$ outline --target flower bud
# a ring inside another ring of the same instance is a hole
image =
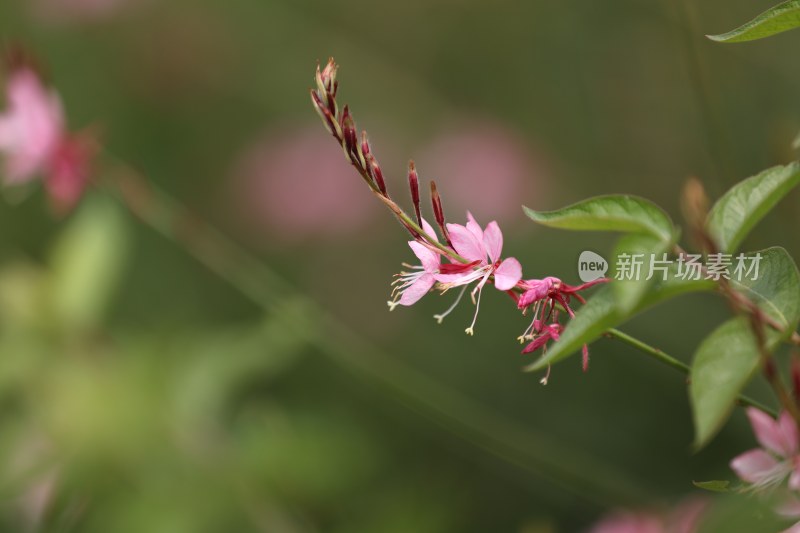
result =
[[[418,176],[416,171],[414,162],[410,160],[409,167],[408,178],[411,196],[414,207],[417,223],[421,225],[420,197],[419,192]]]

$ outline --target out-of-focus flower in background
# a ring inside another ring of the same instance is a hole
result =
[[[455,126],[452,129],[432,139],[416,159],[419,168],[428,179],[435,179],[444,195],[451,210],[469,209],[479,218],[522,218],[521,204],[534,196],[538,198],[547,194],[550,188],[547,165],[536,153],[531,144],[501,124],[491,121],[472,120]]]
[[[708,505],[707,500],[700,498],[690,498],[678,504],[670,513],[663,514],[639,511],[619,511],[613,512],[603,518],[590,529],[589,533],[693,533],[697,531]]]
[[[67,131],[64,111],[58,94],[44,85],[39,75],[27,65],[13,65],[10,71],[6,88],[7,107],[0,115],[0,153],[3,157],[3,170],[6,185],[12,186],[24,184],[39,176],[43,179],[54,209],[58,213],[69,211],[76,203],[84,190],[89,174],[90,162],[94,149],[93,144],[88,135],[73,135]]]
[[[274,237],[283,241],[300,241],[357,232],[364,234],[366,224],[378,209],[377,203],[342,155],[342,150],[329,140],[327,133],[316,128],[292,130],[279,129],[257,140],[245,150],[235,167],[234,200],[241,217],[256,226],[255,230],[266,229]]]

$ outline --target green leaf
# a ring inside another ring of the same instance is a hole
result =
[[[659,273],[654,271],[654,277],[648,281],[650,263],[652,259],[660,260],[672,242],[662,240],[651,235],[633,233],[622,237],[615,248],[613,257],[618,258],[624,255],[633,256],[641,255],[643,259],[640,275],[632,279],[619,279],[614,281],[612,285],[616,299],[618,309],[623,313],[629,312],[634,309],[644,296],[648,288],[658,277]]]
[[[760,356],[757,341],[747,317],[741,316],[727,321],[711,333],[700,345],[694,357],[691,374],[690,393],[695,429],[695,448],[701,448],[716,434],[727,419],[735,403],[736,398],[760,367]],[[773,351],[785,337],[791,334],[800,319],[800,276],[792,259],[781,247],[758,252],[762,257],[759,277],[756,281],[746,280],[734,283],[734,287],[758,304],[766,313],[785,327],[783,333],[767,327],[765,333],[767,350]]]
[[[608,195],[588,199],[556,211],[535,211],[525,207],[523,208],[527,216],[536,222],[546,226],[563,229],[613,231],[647,233],[665,241],[672,240],[674,230],[670,218],[657,206],[651,202],[642,198],[626,195]]]
[[[120,279],[128,246],[128,234],[125,219],[116,204],[104,199],[97,198],[86,198],[56,243],[51,253],[50,304],[57,322],[67,330],[79,330],[94,327],[102,317],[108,302]]]
[[[795,162],[786,166],[777,166],[766,170],[737,184],[718,200],[710,212],[707,223],[707,230],[722,252],[733,252],[752,229],[790,190],[800,182],[800,164]]]
[[[745,278],[740,281],[732,279],[731,284],[736,290],[742,293],[760,306],[765,313],[784,327],[788,336],[797,326],[800,315],[800,275],[793,259],[783,247],[773,247],[762,251],[745,254],[745,257],[753,257],[757,255],[761,257],[758,276],[755,280]]]
[[[792,29],[800,26],[800,0],[788,0],[769,9],[743,25],[729,32],[718,35],[707,35],[708,38],[715,41],[728,43],[749,41],[763,38]]]
[[[701,481],[703,482],[692,481],[693,485],[701,489],[713,492],[730,492],[730,481],[726,480],[713,480],[709,481]]]
[[[606,285],[599,290],[576,313],[562,333],[559,340],[551,345],[546,352],[536,361],[524,368],[525,371],[537,371],[566,358],[581,349],[583,345],[592,342],[606,331],[623,323],[636,314],[658,303],[683,293],[714,290],[715,286],[713,282],[702,280],[684,280],[675,276],[675,270],[671,269],[666,281],[657,280],[645,294],[636,307],[629,312],[623,312],[617,307],[613,287]]]

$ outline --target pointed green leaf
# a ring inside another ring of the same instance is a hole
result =
[[[701,481],[703,482],[692,481],[693,485],[701,489],[713,492],[730,492],[731,489],[729,487],[731,481],[725,480],[713,480],[709,481]]]
[[[760,355],[756,339],[747,317],[740,316],[726,322],[713,331],[700,345],[693,359],[690,388],[690,396],[695,426],[695,447],[702,447],[715,435],[727,419],[735,403],[736,398],[756,373],[760,365]],[[754,281],[748,279],[734,283],[734,287],[759,305],[766,313],[785,327],[783,333],[770,328],[766,328],[766,348],[770,351],[774,350],[784,338],[791,334],[800,319],[800,276],[792,258],[781,248],[771,248],[757,253],[762,257],[758,279]]]
[[[524,206],[525,214],[536,222],[549,227],[577,230],[593,230],[647,233],[665,241],[671,240],[674,232],[671,220],[660,208],[651,202],[642,198],[626,195],[608,195],[588,199],[556,211],[534,211]]]
[[[640,274],[632,279],[619,279],[614,281],[612,285],[616,299],[618,310],[624,314],[634,309],[646,293],[647,289],[657,278],[659,272],[654,270],[652,279],[647,279],[650,274],[651,260],[661,260],[672,242],[665,241],[647,234],[629,234],[622,237],[615,248],[613,257],[617,259],[626,255],[633,258],[641,255],[642,263]],[[615,272],[619,265],[615,265]]]
[[[581,349],[582,345],[592,342],[606,331],[623,323],[639,312],[667,299],[684,293],[714,290],[714,283],[703,280],[684,280],[674,275],[675,271],[672,268],[666,281],[658,280],[649,289],[636,307],[631,312],[621,312],[617,307],[613,287],[607,285],[599,289],[575,315],[570,321],[557,342],[553,343],[538,360],[525,367],[524,371],[537,371],[566,358]]]
[[[729,32],[718,35],[707,35],[708,38],[715,41],[728,43],[749,41],[763,38],[792,29],[800,26],[800,0],[788,0],[769,9],[743,25]]]
[[[753,280],[746,277],[741,280],[732,279],[731,284],[738,291],[742,293],[760,306],[762,310],[786,329],[788,335],[796,328],[800,317],[800,275],[793,259],[783,247],[774,247],[744,255],[747,257],[760,256],[758,278]]]
[[[786,166],[777,166],[766,170],[737,184],[718,200],[710,212],[706,228],[722,252],[733,252],[752,229],[788,192],[800,182],[800,164],[795,162]]]

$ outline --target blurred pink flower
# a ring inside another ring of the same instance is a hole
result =
[[[237,175],[235,196],[236,208],[243,210],[246,221],[261,228],[266,227],[278,238],[289,241],[343,234],[362,229],[375,211],[369,194],[364,194],[363,183],[353,172],[338,146],[328,142],[327,133],[318,131],[314,128],[287,132],[282,130],[257,141],[245,151],[235,169]]]
[[[69,134],[66,129],[65,118],[60,98],[55,92],[46,88],[39,77],[32,69],[23,66],[11,70],[7,85],[7,109],[0,114],[0,152],[4,157],[4,168],[5,184],[9,186],[23,184],[41,175],[55,210],[62,214],[72,208],[81,196],[89,176],[89,163],[94,151],[88,137]]]
[[[616,511],[603,518],[590,529],[588,533],[693,533],[697,530],[708,503],[704,498],[691,498],[678,504],[672,512],[665,515],[653,513],[626,511]]]
[[[5,154],[4,172],[7,183],[12,184],[22,183],[33,179],[36,174],[45,171],[63,136],[65,120],[61,103],[57,94],[43,86],[38,76],[31,69],[22,67],[11,72],[7,85],[7,109],[0,117],[0,152]]]
[[[456,129],[425,143],[425,151],[417,159],[418,167],[426,170],[425,175],[435,179],[442,191],[446,191],[446,199],[451,208],[470,208],[480,217],[508,218],[522,216],[521,205],[534,194],[539,198],[547,193],[548,185],[546,171],[528,143],[503,126],[492,122],[475,122],[461,125]]]
[[[788,486],[792,490],[800,490],[800,457],[798,453],[800,442],[797,424],[789,413],[783,411],[777,420],[757,408],[747,408],[747,414],[757,440],[762,447],[743,453],[732,460],[730,466],[743,481],[750,483],[756,488],[763,488],[780,484],[789,476]]]

